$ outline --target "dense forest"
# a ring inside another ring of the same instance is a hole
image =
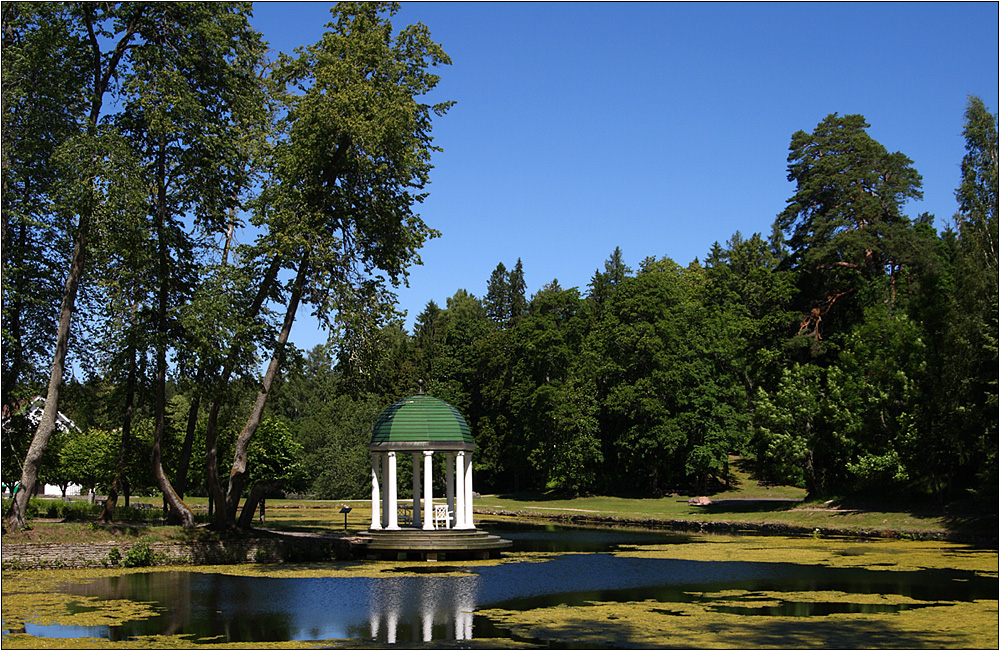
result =
[[[248,21],[249,3],[173,4],[3,3],[3,484],[78,483],[109,494],[104,517],[112,520],[119,495],[162,493],[173,521],[194,523],[184,495],[210,495],[218,527],[236,526],[269,490],[339,499],[366,497],[371,487],[368,437],[379,411],[425,382],[428,392],[463,412],[479,445],[474,461],[478,490],[624,494],[709,493],[729,483],[731,455],[752,459],[758,481],[802,485],[815,497],[871,494],[996,506],[998,397],[997,118],[976,96],[967,101],[955,216],[905,215],[908,201],[921,198],[921,176],[910,159],[870,138],[864,116],[830,114],[811,130],[791,134],[787,171],[794,188],[767,235],[734,233],[688,264],[651,254],[632,270],[616,247],[584,288],[564,288],[554,279],[529,297],[520,260],[499,262],[481,298],[459,287],[443,307],[429,301],[408,333],[393,296],[426,239],[439,235],[415,213],[431,171],[432,120],[445,115],[450,103],[422,104],[448,57],[422,24],[393,29],[393,5],[339,4],[321,42],[271,60]],[[302,352],[288,342],[289,330],[307,311],[330,331],[329,344]],[[34,395],[47,398],[38,426],[25,416]],[[6,515],[11,526],[23,525],[23,490]],[[71,418],[77,427],[58,427],[57,411]]]

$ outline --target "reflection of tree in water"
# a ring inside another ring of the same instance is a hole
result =
[[[281,641],[291,639],[293,615],[288,609],[288,605],[293,603],[291,582],[273,579],[267,580],[266,589],[261,591],[260,580],[252,577],[237,577],[207,574],[209,589],[203,592],[206,599],[198,614],[191,619],[195,630],[183,632],[193,633],[198,637],[223,635],[226,642]]]
[[[185,598],[178,599],[177,595],[196,595],[197,591],[192,589],[192,573],[183,572],[130,574],[103,578],[94,581],[68,587],[66,591],[76,594],[104,599],[117,599],[155,603],[160,615],[148,619],[128,621],[118,625],[108,627],[107,636],[111,641],[120,641],[137,636],[155,634],[169,635],[188,632],[185,627],[191,618],[192,600]]]
[[[274,579],[265,591],[260,589],[259,579],[187,572],[155,572],[103,578],[92,582],[71,586],[68,592],[105,599],[125,599],[156,603],[161,615],[147,619],[130,621],[108,629],[108,640],[119,641],[146,635],[186,635],[196,639],[222,636],[229,642],[280,641],[291,639],[293,615],[288,611],[290,585]]]
[[[480,577],[476,573],[461,577],[400,577],[374,580],[369,596],[369,639],[392,644],[400,640],[423,642],[434,640],[467,640],[473,637],[472,622],[478,594]],[[364,632],[360,628],[350,631],[352,637],[361,638]]]

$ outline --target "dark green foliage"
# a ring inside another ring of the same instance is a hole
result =
[[[892,491],[953,499],[995,477],[996,385],[995,310],[990,311],[989,274],[989,216],[960,219],[964,234],[934,232],[929,214],[910,219],[901,211],[906,199],[919,197],[920,178],[905,155],[890,152],[867,135],[863,117],[832,115],[811,134],[794,135],[788,174],[799,186],[770,239],[736,233],[725,246],[715,245],[702,264],[683,267],[668,259],[646,258],[634,275],[618,248],[592,280],[586,298],[553,282],[531,298],[520,321],[511,317],[513,274],[501,263],[491,276],[483,302],[460,290],[443,309],[432,303],[418,318],[412,341],[413,364],[435,394],[464,412],[477,438],[476,483],[485,490],[599,491],[656,494],[671,490],[709,492],[729,481],[729,455],[751,453],[761,480],[801,484],[817,495]],[[965,177],[989,180],[988,157],[976,148],[965,163],[986,169]],[[936,390],[946,380],[954,392]]]
[[[953,267],[946,267],[939,280],[943,295],[933,297],[940,311],[933,314],[941,339],[932,343],[937,349],[934,358],[937,383],[927,396],[932,399],[925,423],[936,430],[933,443],[948,450],[949,465],[946,472],[934,471],[931,478],[934,485],[947,492],[967,492],[995,507],[997,497],[998,401],[998,287],[998,139],[997,116],[989,112],[979,98],[971,97],[965,115],[966,154],[961,165],[961,183],[956,193],[960,211],[955,217],[957,234],[946,249]]]
[[[335,368],[334,360],[328,347],[317,347],[289,366],[285,381],[276,389],[273,408],[288,423],[289,431],[298,448],[291,458],[297,470],[285,490],[315,495],[322,499],[361,499],[370,493],[370,458],[367,447],[371,434],[371,428],[385,404],[371,393],[351,387],[351,379]]]
[[[796,132],[791,139],[787,179],[796,183],[796,192],[775,223],[786,234],[789,251],[789,264],[799,271],[801,318],[799,335],[808,340],[814,354],[823,350],[822,339],[839,337],[859,320],[866,305],[891,296],[910,233],[910,221],[901,210],[906,200],[921,198],[921,177],[912,166],[912,161],[901,153],[890,153],[867,133],[868,124],[861,115],[840,116],[831,114],[820,123],[812,133]]]
[[[813,494],[894,491],[915,494],[929,493],[948,500],[970,495],[995,502],[997,417],[996,120],[976,97],[971,99],[966,115],[967,156],[963,160],[956,233],[949,229],[938,237],[927,214],[911,221],[901,211],[905,198],[919,196],[919,177],[903,154],[890,154],[863,131],[868,126],[860,116],[827,117],[812,134],[798,133],[793,136],[788,176],[799,188],[776,223],[789,235],[789,263],[800,279],[796,300],[802,315],[797,339],[807,339],[810,354],[785,371],[777,387],[757,394],[755,446],[761,475],[771,481],[802,481]]]
[[[105,561],[106,565],[113,566],[118,566],[122,559],[122,555],[120,551],[117,547],[113,547],[108,553]]]

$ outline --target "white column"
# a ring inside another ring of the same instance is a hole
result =
[[[466,461],[465,476],[465,504],[466,512],[464,520],[465,528],[474,529],[475,527],[473,520],[473,505],[472,472],[472,459],[470,454]]]
[[[459,451],[456,455],[456,482],[455,529],[465,529],[465,515],[466,517],[465,500],[464,479],[465,471],[465,451]]]
[[[469,591],[462,591],[459,595],[457,600],[454,604],[454,618],[455,640],[471,640],[473,636],[472,633],[472,624],[475,608],[475,604],[471,596]]]
[[[455,520],[455,483],[454,462],[455,452],[448,452],[446,455],[446,494],[447,509],[450,514],[451,520],[448,527],[453,528],[456,526]]]
[[[466,610],[459,613],[459,618],[462,624],[462,629],[463,635],[462,639],[469,640],[473,639],[473,612],[470,610]]]
[[[395,607],[393,607],[388,614],[387,619],[387,644],[396,644],[397,625],[399,614]]]
[[[411,453],[412,465],[412,473],[413,477],[412,492],[412,498],[413,502],[412,511],[412,523],[415,527],[421,520],[421,486],[419,466],[419,453]]]
[[[429,606],[425,604],[424,609],[421,614],[422,615],[423,633],[422,639],[424,642],[428,642],[432,640],[433,621],[433,609]]]
[[[396,451],[387,452],[388,462],[388,469],[386,481],[386,491],[388,494],[388,524],[386,528],[389,530],[399,530],[398,517],[397,483],[396,470]]]
[[[389,501],[388,478],[388,459],[386,453],[380,453],[381,473],[382,500],[381,511],[381,523],[383,529],[388,527],[389,521]]]
[[[382,529],[380,506],[381,499],[379,485],[379,473],[381,457],[381,453],[372,453],[371,457],[372,473],[371,515],[371,523],[370,527],[373,531]]]
[[[434,513],[432,480],[431,476],[432,472],[432,463],[433,451],[423,451],[424,461],[423,467],[424,475],[424,515],[423,530],[434,530],[434,524],[433,519]]]

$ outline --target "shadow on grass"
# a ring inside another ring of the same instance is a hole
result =
[[[789,511],[800,505],[803,501],[796,499],[724,499],[722,500],[714,500],[708,505],[699,507],[694,513],[702,512],[714,514],[735,513],[755,513]]]
[[[944,518],[949,531],[954,539],[970,543],[983,548],[998,549],[998,518],[997,513],[992,514],[972,515],[949,515]]]
[[[255,526],[266,527],[270,529],[280,530],[314,532],[344,531],[344,523],[342,519],[339,522],[335,520],[288,520],[274,518],[276,519],[268,519],[263,525],[255,521]],[[358,522],[348,522],[348,528],[358,528]]]
[[[946,503],[930,499],[917,499],[904,496],[897,499],[887,496],[876,499],[864,495],[835,498],[829,505],[845,512],[856,511],[904,513],[913,518],[938,518],[943,522],[948,532],[948,538],[955,541],[971,543],[981,547],[996,549],[998,545],[998,516],[996,509],[971,503],[956,502]]]
[[[497,497],[504,500],[523,502],[541,502],[562,501],[575,499],[582,496],[578,494],[564,491],[521,491],[517,492],[510,492],[497,494]]]

